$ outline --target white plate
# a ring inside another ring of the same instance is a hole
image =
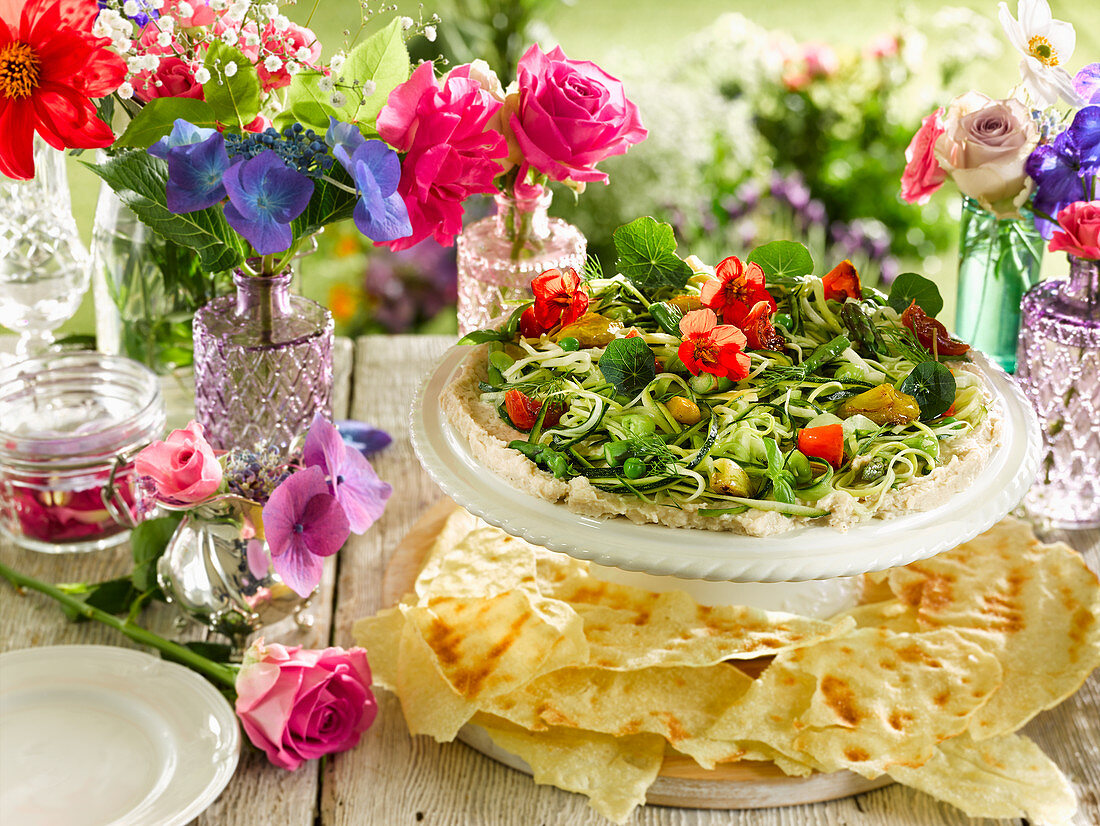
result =
[[[236,767],[241,746],[237,718],[225,698],[203,678],[188,669],[135,650],[109,646],[75,645],[21,650],[0,654],[0,823],[23,826],[176,826],[188,823],[211,804],[226,786]]]
[[[1017,505],[1037,474],[1041,452],[1040,428],[1034,410],[1008,376],[979,353],[972,353],[1003,413],[1004,438],[970,488],[935,509],[888,520],[872,519],[843,532],[827,527],[801,527],[770,537],[749,537],[723,532],[635,524],[623,518],[601,520],[574,514],[565,507],[519,491],[475,461],[467,443],[445,419],[438,399],[471,349],[456,345],[424,381],[413,400],[411,434],[417,457],[443,491],[459,504],[491,524],[540,546],[604,565],[656,575],[717,581],[750,582],[787,582],[848,576],[910,563],[953,548],[991,527]]]

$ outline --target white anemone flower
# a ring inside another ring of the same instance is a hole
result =
[[[1018,0],[1017,18],[1013,18],[1005,2],[999,3],[999,18],[1010,43],[1025,56],[1020,64],[1023,81],[1039,105],[1044,107],[1052,105],[1061,97],[1071,104],[1078,103],[1071,76],[1063,67],[1072,56],[1075,46],[1075,31],[1071,23],[1053,19],[1048,3],[1044,0]]]

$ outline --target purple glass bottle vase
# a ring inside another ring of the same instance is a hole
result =
[[[238,271],[233,276],[237,294],[215,299],[198,310],[193,321],[196,417],[215,449],[252,448],[260,444],[276,444],[284,448],[306,431],[316,411],[331,416],[334,322],[328,310],[314,302],[290,293],[291,270],[272,276],[253,276]]]
[[[537,198],[523,199],[503,194],[495,196],[496,214],[467,226],[457,239],[458,293],[458,321],[460,334],[486,327],[507,310],[507,302],[530,300],[530,280],[547,269],[572,267],[579,272],[584,266],[587,244],[585,237],[576,227],[562,220],[547,216],[552,194],[545,186]]]
[[[1058,528],[1079,529],[1100,526],[1100,262],[1070,257],[1069,281],[1044,281],[1027,292],[1022,301],[1022,321],[1019,338],[1016,377],[1037,411],[1042,425],[1045,453],[1038,480],[1025,499],[1027,510]]]

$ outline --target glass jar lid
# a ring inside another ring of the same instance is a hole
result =
[[[166,421],[157,375],[141,364],[119,356],[88,352],[73,352],[48,355],[22,361],[0,370],[0,464],[15,468],[34,469],[47,462],[53,470],[82,468],[113,461],[119,456],[127,458],[160,435]]]

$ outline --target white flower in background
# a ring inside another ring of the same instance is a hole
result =
[[[264,60],[264,68],[269,72],[278,72],[283,66],[283,61],[278,56],[270,55]]]
[[[273,17],[272,24],[275,30],[279,32],[287,31],[291,24],[288,17],[280,14]]]
[[[258,33],[254,31],[249,31],[244,38],[245,45],[250,46],[256,46],[260,44],[260,38]]]
[[[163,8],[165,0],[148,0],[148,6],[155,10],[159,10]]]
[[[341,92],[337,91],[332,94],[330,100],[330,104],[336,108],[343,108],[346,104],[346,96]]]
[[[157,42],[159,46],[166,47],[170,45],[172,40],[171,32],[163,31],[157,35]]]
[[[346,56],[343,52],[335,53],[330,60],[329,65],[333,72],[339,72],[346,60]]]
[[[220,38],[223,43],[228,46],[236,46],[238,38],[238,33],[235,29],[229,28],[224,31],[221,35]]]
[[[168,31],[170,32],[174,30],[176,22],[174,18],[170,16],[163,16],[158,19],[156,24],[159,30],[164,31]]]
[[[361,88],[361,92],[364,97],[371,97],[376,91],[376,83],[371,80],[362,81]]]
[[[402,16],[400,20],[403,30],[407,30],[411,29],[415,22],[412,18],[407,16]]]
[[[178,5],[178,12],[181,17],[188,18],[192,17],[194,14],[194,9],[190,3],[185,0]]]
[[[331,76],[323,76],[318,82],[318,89],[325,94],[331,94],[335,89],[336,80]]]
[[[127,100],[132,98],[134,94],[134,89],[131,83],[125,82],[120,85],[116,91],[117,95],[123,100]]]
[[[285,67],[287,73],[292,76],[298,74],[301,70],[301,64],[296,61],[288,60]]]
[[[226,77],[232,77],[238,72],[238,67],[236,62],[230,61],[224,66],[223,72]]]
[[[128,16],[134,16],[138,14],[140,10],[137,0],[126,0],[123,5],[123,12]]]
[[[312,55],[311,49],[307,46],[302,46],[296,50],[294,57],[298,60],[304,62],[308,62]]]
[[[424,35],[426,39],[430,42],[434,42],[436,40],[437,32],[436,27],[432,25],[429,25],[424,27]]]
[[[1025,56],[1020,64],[1022,79],[1038,104],[1045,107],[1052,105],[1061,97],[1071,104],[1078,103],[1071,76],[1063,67],[1072,56],[1075,46],[1075,30],[1070,23],[1053,19],[1047,0],[1018,0],[1017,18],[1013,18],[1005,2],[999,3],[999,18],[1010,43]]]
[[[279,13],[278,5],[274,3],[269,3],[261,6],[260,10],[263,15],[269,18],[275,18]]]
[[[211,78],[211,72],[204,66],[197,68],[194,74],[195,81],[201,85],[207,83]],[[236,64],[229,64],[232,65]]]

